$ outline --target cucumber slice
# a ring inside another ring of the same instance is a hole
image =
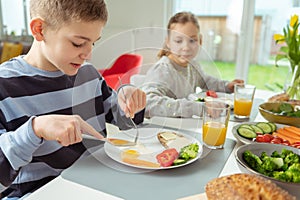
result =
[[[245,127],[243,128],[253,129],[250,124],[242,124],[238,127]]]
[[[272,132],[272,129],[271,124],[270,126],[268,122],[259,122],[255,124],[257,125],[256,126],[260,127],[263,131],[264,134],[267,134]]]
[[[273,132],[277,130],[277,128],[276,124],[272,122],[268,122],[268,123],[272,128],[272,132]]]
[[[253,129],[245,128],[247,127],[239,127],[237,130],[238,134],[245,138],[251,139],[256,138],[257,135]]]
[[[253,130],[257,133],[259,133],[263,134],[264,133],[262,129],[259,127],[253,124],[250,125]]]
[[[173,161],[173,165],[179,165],[183,164],[187,162],[187,160],[183,159],[176,159]]]

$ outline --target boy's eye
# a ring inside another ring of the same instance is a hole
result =
[[[83,47],[81,46],[84,44],[77,44],[73,42],[72,41],[72,45],[77,48]]]

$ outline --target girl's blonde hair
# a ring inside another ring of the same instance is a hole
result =
[[[39,17],[43,19],[46,25],[54,29],[58,29],[64,25],[76,21],[85,21],[87,22],[100,20],[106,23],[107,22],[108,14],[106,6],[104,0],[30,0],[30,15],[31,19]]]
[[[197,18],[193,13],[189,12],[179,12],[170,18],[167,28],[168,28],[168,37],[172,29],[172,25],[177,24],[177,23],[184,24],[190,22],[192,22],[197,28],[200,32],[200,26]],[[163,49],[159,51],[158,56],[158,58],[161,58],[163,56],[168,56],[170,53],[169,49],[166,44],[166,41],[163,45]]]

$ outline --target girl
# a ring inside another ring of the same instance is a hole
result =
[[[203,41],[201,41],[200,28],[196,16],[189,12],[180,12],[171,17],[168,26],[168,33],[163,50],[159,52],[158,56],[160,59],[147,73],[142,89],[146,92],[147,96],[146,117],[158,116],[177,117],[192,117],[194,114],[200,116],[202,111],[202,104],[198,102],[188,100],[187,98],[190,94],[195,93],[196,87],[200,87],[205,90],[212,90],[229,93],[233,92],[233,86],[237,83],[243,83],[243,80],[236,79],[231,82],[223,80],[207,75],[193,59],[197,55],[199,47]]]

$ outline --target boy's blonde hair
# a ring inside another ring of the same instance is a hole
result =
[[[194,24],[200,32],[200,26],[198,20],[198,19],[193,13],[189,12],[179,12],[170,18],[167,28],[168,28],[168,36],[169,36],[171,29],[172,31],[172,26],[175,24],[184,24],[190,22]],[[167,43],[164,43],[163,48],[158,54],[158,58],[160,58],[163,56],[167,56],[171,53],[170,52],[166,44]]]
[[[45,22],[45,25],[54,29],[58,29],[62,26],[68,23],[76,21],[84,21],[88,22],[100,20],[106,23],[107,22],[108,14],[106,6],[104,0],[30,0],[30,15],[31,19],[38,17],[42,18]]]

